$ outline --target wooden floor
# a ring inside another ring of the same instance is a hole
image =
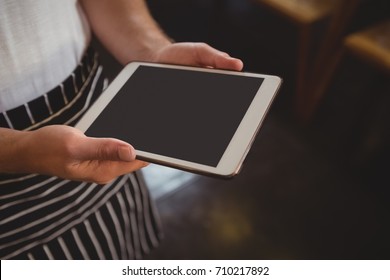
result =
[[[147,258],[154,259],[356,259],[367,259],[388,258],[390,246],[388,238],[390,233],[389,222],[389,205],[387,199],[378,198],[378,192],[372,190],[377,186],[367,186],[337,163],[325,160],[321,153],[312,149],[308,143],[288,127],[278,121],[271,115],[266,122],[246,162],[241,174],[233,180],[226,181],[201,177],[159,200],[157,205],[160,212],[165,232],[165,238],[160,247]]]

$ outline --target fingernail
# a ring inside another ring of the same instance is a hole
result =
[[[135,158],[135,154],[134,156],[133,150],[126,146],[120,146],[118,150],[119,158],[123,161],[127,161],[129,162],[134,160]]]

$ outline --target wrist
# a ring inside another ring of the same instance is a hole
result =
[[[159,53],[163,50],[171,45],[172,45],[172,41],[167,37],[163,36],[153,37],[149,38],[142,38],[142,40],[138,41],[138,46],[135,47],[130,51],[124,55],[120,62],[126,64],[132,61],[158,62]]]
[[[26,161],[26,152],[28,149],[26,148],[27,142],[25,141],[28,136],[31,132],[22,131],[14,130],[10,129],[0,128],[0,173],[23,173],[27,172],[28,168],[28,161]]]

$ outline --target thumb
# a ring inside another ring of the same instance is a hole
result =
[[[83,142],[79,144],[78,153],[80,160],[91,160],[114,161],[127,161],[125,162],[135,161],[136,153],[133,147],[129,144],[125,142],[116,139],[108,138],[98,138],[86,137]]]

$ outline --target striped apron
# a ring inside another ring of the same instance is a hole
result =
[[[0,259],[139,259],[153,248],[157,246],[161,237],[160,224],[141,173],[132,173],[118,178],[106,185],[99,185],[92,183],[70,181],[54,177],[32,174],[20,174],[16,175],[0,174]],[[20,130],[33,130],[46,125],[59,124],[74,125],[101,93],[107,85],[102,66],[99,62],[97,53],[90,47],[77,68],[63,83],[44,95],[28,103],[8,111],[0,113],[0,126]]]

